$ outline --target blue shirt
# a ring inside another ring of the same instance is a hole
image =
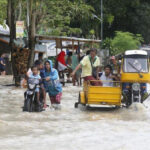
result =
[[[40,80],[41,79],[40,75],[36,74],[38,75],[34,75],[33,73],[28,77],[31,78],[32,78]]]
[[[1,58],[0,56],[0,68],[3,68],[4,66],[5,65],[1,64],[1,60],[4,64],[4,58]]]
[[[33,72],[30,76],[29,74],[29,78],[40,80],[39,81],[39,83],[41,78],[40,75],[36,74],[38,75],[34,75]],[[38,87],[34,90],[37,92],[39,92],[39,87]]]
[[[45,69],[41,69],[40,71],[40,75],[43,80],[45,77]]]

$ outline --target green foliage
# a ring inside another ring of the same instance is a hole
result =
[[[100,38],[101,22],[97,19],[92,17],[92,13],[96,15],[100,18],[101,6],[100,0],[41,0],[33,0],[33,9],[36,14],[36,33],[38,34],[68,36],[73,36],[89,38],[96,38],[96,39]],[[144,38],[144,42],[149,43],[150,41],[150,29],[149,31],[150,23],[150,0],[103,0],[103,12],[104,16],[103,20],[104,26],[104,37],[114,38],[115,31],[119,31],[130,32],[136,34],[140,34]],[[15,10],[16,16],[16,20],[21,19],[19,20],[24,20],[26,25],[27,4],[27,0],[14,0],[16,6]],[[5,19],[6,21],[7,15],[7,0],[0,0],[0,23],[1,25]]]
[[[85,43],[84,46],[85,48],[89,48],[89,49],[94,47],[95,48],[99,50],[100,48],[100,43]]]
[[[113,37],[115,31],[119,31],[130,32],[136,34],[141,34],[144,39],[145,44],[150,42],[150,29],[149,31],[150,23],[150,1],[148,0],[103,0],[103,4],[104,22],[104,38],[107,37]],[[100,37],[100,23],[98,20],[94,19],[92,20],[94,21],[87,22],[88,30],[93,29],[95,30],[96,37]],[[100,4],[100,0],[86,0],[87,4],[91,5],[95,10],[94,14],[96,14],[99,18],[100,16],[100,10],[101,12]],[[86,28],[83,29],[83,31],[87,33],[87,30]],[[86,31],[84,30],[85,29],[86,29]]]
[[[92,35],[96,34],[95,33],[95,32],[92,28],[90,31],[91,36]]]
[[[112,24],[114,20],[114,16],[112,14],[108,14],[107,17],[107,21],[109,24],[110,27],[111,25]]]
[[[143,40],[143,39],[139,34],[137,35],[131,34],[133,33],[125,32],[117,31],[115,36],[111,41],[111,46],[112,46],[111,50],[111,54],[115,55],[116,54],[124,52],[126,50],[138,49],[141,44],[141,43]]]
[[[44,33],[47,35],[63,35],[67,36],[76,35],[81,35],[82,31],[83,30],[79,27],[75,26],[71,26],[71,21],[75,21],[74,20],[77,22],[79,21],[81,22],[84,18],[88,18],[91,13],[92,9],[93,11],[92,7],[86,4],[85,4],[83,0],[77,0],[72,2],[68,0],[45,0],[43,3],[43,9],[42,14],[37,14],[40,16],[38,20],[39,21],[38,26],[39,30],[36,32],[40,33]],[[44,31],[47,30],[46,32]]]
[[[111,42],[112,44],[112,39],[107,37],[102,43],[101,48],[103,49],[107,49],[112,50],[112,47]]]
[[[3,24],[4,22],[5,19],[6,21],[7,8],[7,0],[0,0],[0,24]]]

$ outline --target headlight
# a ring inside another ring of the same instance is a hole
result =
[[[140,84],[138,83],[134,83],[132,84],[132,88],[134,91],[138,91],[140,88]]]
[[[35,87],[35,84],[29,84],[29,88],[32,89],[36,88]]]

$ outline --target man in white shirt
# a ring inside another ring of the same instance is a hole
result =
[[[113,80],[118,80],[118,78],[114,75],[112,75],[111,71],[112,73],[112,69],[110,65],[108,65],[104,67],[104,71],[101,76],[100,79],[102,82],[104,87],[113,87]]]

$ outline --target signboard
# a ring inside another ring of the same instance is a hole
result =
[[[24,21],[16,21],[16,38],[23,38],[24,32]]]

